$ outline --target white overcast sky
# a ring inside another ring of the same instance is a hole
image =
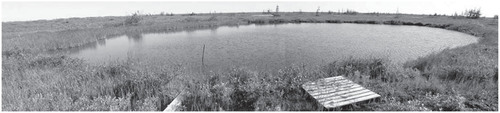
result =
[[[68,2],[64,1],[2,1],[2,21],[20,21],[63,18],[78,17],[113,16],[122,16],[131,14],[133,12],[138,11],[145,13],[157,14],[163,11],[170,13],[189,13],[193,12],[198,13],[206,13],[211,11],[222,12],[261,12],[268,9],[274,10],[277,4],[281,11],[307,11],[314,12],[319,6],[322,11],[326,11],[330,10],[335,11],[343,9],[351,9],[360,12],[389,12],[394,13],[398,8],[400,13],[427,14],[452,14],[456,12],[460,12],[466,9],[476,8],[480,8],[484,16],[492,16],[498,13],[498,4],[497,0],[358,0],[350,1],[344,0],[324,1],[233,1],[209,1],[205,0],[199,1],[118,1],[72,1]]]

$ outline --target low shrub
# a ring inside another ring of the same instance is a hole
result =
[[[132,25],[134,26],[138,25],[141,20],[142,19],[138,13],[135,13],[125,19],[124,21],[124,25],[128,26]]]

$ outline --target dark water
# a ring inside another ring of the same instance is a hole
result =
[[[193,69],[201,68],[202,49],[205,44],[204,64],[211,69],[226,69],[232,67],[243,67],[258,70],[277,69],[294,64],[298,65],[305,64],[312,66],[326,64],[326,63],[351,57],[357,58],[376,57],[388,58],[394,62],[399,63],[410,60],[449,48],[466,45],[477,42],[477,38],[469,35],[457,32],[434,28],[410,26],[373,25],[351,24],[285,24],[281,25],[253,25],[234,27],[220,27],[216,29],[190,31],[171,33],[129,34],[99,41],[94,44],[90,44],[85,47],[75,48],[69,51],[70,56],[84,59],[92,63],[102,63],[106,62],[133,59],[143,64],[152,66],[181,65]]]

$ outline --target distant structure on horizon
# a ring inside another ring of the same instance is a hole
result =
[[[280,12],[279,11],[279,6],[277,4],[276,9],[276,13]]]

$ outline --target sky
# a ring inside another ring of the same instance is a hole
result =
[[[323,11],[336,11],[344,9],[349,9],[361,12],[384,12],[395,13],[398,9],[400,13],[423,14],[434,14],[434,13],[451,15],[456,12],[459,13],[467,9],[480,8],[484,16],[492,17],[494,15],[498,14],[498,2],[494,0],[357,0],[311,1],[221,1],[209,1],[205,0],[199,1],[115,1],[69,1],[2,1],[1,15],[2,22],[15,21],[24,21],[46,19],[51,19],[77,17],[119,16],[125,16],[137,11],[144,13],[159,14],[160,12],[177,13],[195,13],[222,12],[261,12],[268,9],[275,10],[276,5],[279,5],[279,11],[300,11],[315,12],[318,7]]]

